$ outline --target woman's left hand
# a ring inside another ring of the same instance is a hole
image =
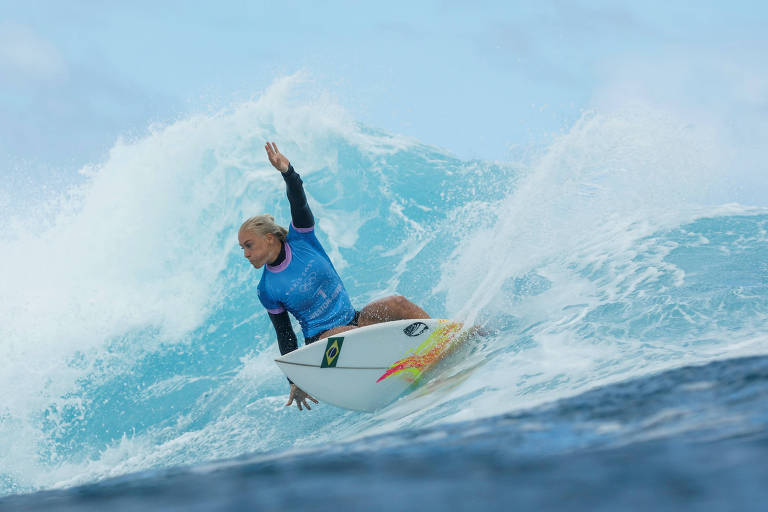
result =
[[[286,406],[290,406],[295,399],[297,407],[301,412],[302,408],[302,404],[308,410],[312,410],[307,402],[307,398],[316,404],[319,402],[314,398],[299,388],[295,384],[291,384],[290,391],[289,400]]]
[[[277,147],[274,142],[267,142],[265,146],[268,156],[270,163],[278,170],[283,173],[287,172],[289,170],[290,164],[289,160],[283,155],[279,151]]]

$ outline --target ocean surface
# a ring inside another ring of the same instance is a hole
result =
[[[508,162],[467,161],[420,141],[364,126],[326,96],[298,93],[293,79],[284,79],[250,102],[152,127],[144,136],[117,141],[105,159],[86,167],[62,190],[48,191],[27,209],[2,213],[0,247],[0,510],[335,510],[344,505],[367,510],[473,510],[480,506],[581,510],[761,510],[768,495],[768,202],[764,149],[739,145],[672,113],[639,105],[585,112],[572,126]],[[403,294],[435,316],[483,325],[491,334],[441,366],[415,390],[377,413],[358,413],[320,404],[308,412],[286,407],[288,385],[272,360],[278,355],[273,329],[255,294],[260,274],[242,256],[235,233],[244,218],[269,211],[284,225],[291,219],[281,177],[266,161],[264,141],[273,139],[303,177],[320,236],[357,307],[389,294]]]

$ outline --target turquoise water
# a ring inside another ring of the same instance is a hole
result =
[[[426,429],[462,439],[455,427],[541,407],[600,389],[695,365],[768,354],[768,204],[743,203],[768,191],[759,167],[733,169],[724,143],[714,147],[711,133],[667,113],[641,108],[586,113],[572,127],[512,162],[463,161],[436,147],[361,125],[327,98],[296,95],[292,81],[285,79],[250,103],[156,127],[140,139],[118,141],[104,161],[84,169],[71,186],[27,211],[6,212],[0,242],[0,282],[8,297],[0,311],[0,496],[69,487],[142,471],[194,466],[249,454],[322,454],[332,445],[391,435],[400,446]],[[260,276],[240,254],[235,234],[243,218],[267,211],[286,224],[290,217],[282,180],[263,155],[264,140],[275,140],[303,177],[321,239],[358,307],[387,294],[404,294],[433,315],[486,325],[495,334],[418,391],[375,414],[354,413],[323,404],[306,414],[284,407],[288,386],[272,360],[278,353],[273,330],[254,293]],[[525,454],[569,453],[584,443],[574,422],[557,417],[567,436],[547,435]],[[619,410],[608,426],[623,446],[638,442]],[[707,398],[687,396],[672,385],[681,405],[697,411]],[[697,426],[695,418],[676,424],[674,435]],[[755,414],[765,406],[757,399],[748,410]],[[603,402],[595,399],[586,406],[597,410]]]

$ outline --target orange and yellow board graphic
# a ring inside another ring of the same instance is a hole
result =
[[[418,347],[409,351],[409,355],[395,362],[376,382],[380,382],[394,375],[398,375],[412,382],[416,381],[426,369],[443,357],[452,346],[457,335],[461,332],[462,324],[458,322],[448,322],[436,328]]]

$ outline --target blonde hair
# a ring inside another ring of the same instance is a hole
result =
[[[246,220],[240,227],[240,231],[247,231],[264,236],[268,234],[272,234],[277,237],[280,241],[285,242],[288,230],[274,222],[274,217],[268,214],[263,214],[252,217]]]

